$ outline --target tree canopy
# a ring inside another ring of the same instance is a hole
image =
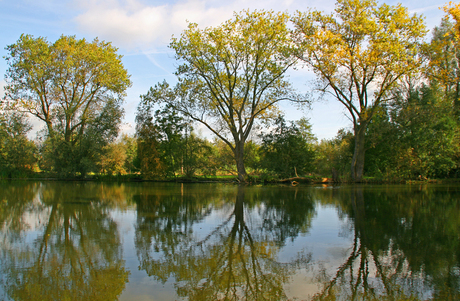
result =
[[[451,2],[443,7],[443,10],[455,20],[455,25],[454,32],[457,39],[457,40],[460,39],[460,4]]]
[[[440,85],[444,88],[446,96],[452,99],[454,110],[458,117],[460,113],[460,45],[459,41],[460,37],[459,21],[460,15],[454,15],[459,12],[459,6],[455,6],[451,7],[445,6],[444,9],[448,14],[443,19],[440,26],[434,28],[433,32],[433,36],[430,43],[427,43],[424,53],[428,60],[425,70],[426,75],[430,81]],[[455,24],[450,21],[450,15],[454,16]]]
[[[108,100],[115,98],[121,98],[126,90],[131,84],[127,71],[122,65],[121,56],[116,53],[117,49],[109,43],[96,39],[91,42],[71,36],[62,36],[52,44],[42,37],[35,38],[30,35],[23,34],[16,43],[5,47],[9,54],[5,57],[9,67],[5,76],[7,84],[5,90],[5,97],[10,108],[29,113],[46,123],[48,134],[53,137],[56,133],[56,127],[60,127],[66,142],[75,141],[75,136],[81,135],[84,130],[91,121],[95,119]]]

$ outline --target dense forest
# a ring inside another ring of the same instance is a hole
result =
[[[334,180],[362,182],[370,180],[387,181],[421,180],[459,177],[460,157],[460,4],[447,4],[444,8],[445,16],[429,35],[421,15],[412,15],[402,6],[377,5],[374,0],[338,0],[332,15],[312,10],[291,14],[269,11],[242,11],[219,26],[201,29],[198,24],[190,23],[180,36],[171,38],[170,48],[175,52],[177,83],[159,82],[139,98],[136,119],[136,135],[130,136],[119,133],[123,116],[123,99],[132,82],[115,47],[106,41],[78,39],[74,36],[61,36],[55,43],[23,33],[15,44],[8,46],[5,94],[0,112],[0,178],[42,178],[95,179],[113,176],[149,180],[164,180],[199,177],[228,177],[242,182],[293,178],[330,178]],[[334,138],[320,141],[315,137],[308,119],[289,120],[279,108],[280,102],[292,102],[304,110],[316,99],[339,102],[344,108],[351,123],[349,128],[341,129]],[[314,72],[316,79],[308,95],[301,95],[287,77],[287,71],[304,68]],[[42,130],[31,140],[31,115],[43,124]],[[201,137],[196,130],[201,125],[213,134],[212,138]]]

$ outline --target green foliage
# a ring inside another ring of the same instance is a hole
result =
[[[123,115],[123,110],[120,102],[113,99],[106,102],[104,107],[98,113],[90,123],[88,123],[78,136],[78,140],[66,141],[64,135],[45,136],[41,148],[41,161],[40,168],[47,171],[52,171],[63,177],[79,175],[83,177],[90,172],[108,171],[102,167],[100,162],[107,158],[108,152],[112,151],[109,145],[117,138]]]
[[[193,132],[188,133],[187,130],[183,139],[183,143],[182,145],[183,149],[181,154],[182,164],[182,173],[187,177],[191,177],[199,173],[206,175],[212,175],[216,174],[217,166],[213,165],[210,161],[214,150],[213,146],[210,142],[205,139],[199,137]]]
[[[260,172],[261,151],[260,146],[259,144],[252,140],[248,140],[246,143],[245,147],[245,151],[244,158],[245,166],[249,168],[248,169],[250,173],[254,173],[256,174]]]
[[[153,118],[154,118],[154,122],[153,126],[157,129],[159,135],[158,139],[159,139],[158,149],[161,161],[164,167],[163,172],[166,177],[174,177],[178,171],[180,171],[183,162],[182,157],[184,149],[185,141],[183,134],[187,125],[185,121],[174,108],[168,105],[166,105],[160,109],[155,111]]]
[[[174,108],[167,104],[153,112],[155,104],[144,97],[138,107],[136,119],[136,131],[138,147],[138,158],[140,162],[141,172],[144,176],[151,178],[170,178],[179,175],[184,175],[190,178],[198,172],[204,172],[215,175],[215,171],[208,159],[212,152],[212,147],[210,143],[199,137],[194,133],[189,121],[186,121]]]
[[[139,165],[139,161],[137,155],[137,140],[135,137],[124,134],[121,139],[120,143],[121,143],[125,153],[126,157],[124,164],[124,168],[127,173],[130,174],[139,171],[140,166]]]
[[[100,165],[100,169],[102,173],[111,175],[115,174],[119,175],[122,174],[126,174],[125,164],[127,160],[127,151],[126,146],[121,140],[120,142],[116,142],[108,145],[103,149],[104,152],[101,156],[98,163]]]
[[[313,170],[313,162],[315,155],[312,145],[308,143],[308,139],[312,137],[311,128],[306,121],[302,121],[303,131],[294,123],[287,125],[283,117],[279,116],[275,122],[275,128],[268,133],[261,136],[262,140],[261,150],[261,166],[267,170],[273,172],[282,177],[287,177],[301,175],[305,175]]]
[[[234,155],[229,147],[222,140],[218,139],[214,139],[210,144],[210,152],[207,158],[207,166],[206,170],[208,170],[212,176],[217,174],[217,173],[225,175],[235,175],[235,162]]]
[[[366,134],[366,146],[365,171],[366,175],[381,178],[386,178],[391,179],[392,176],[397,176],[398,169],[394,167],[390,177],[389,173],[393,164],[393,158],[399,156],[400,154],[397,149],[400,145],[399,135],[395,126],[391,120],[389,109],[389,105],[382,105],[369,125]]]
[[[412,91],[406,96],[398,93],[388,109],[388,113],[374,123],[369,129],[367,136],[373,136],[374,145],[370,145],[366,159],[370,166],[369,173],[390,178],[421,179],[429,177],[446,177],[452,169],[457,167],[459,141],[458,128],[454,111],[452,109],[452,104],[444,98],[444,94],[438,86],[423,86],[420,88]]]
[[[159,145],[160,135],[157,128],[155,127],[152,114],[152,108],[150,104],[141,101],[138,107],[136,118],[137,155],[139,160],[140,170],[141,174],[147,179],[159,176],[162,172],[163,167],[160,161],[160,156],[158,148]]]
[[[5,177],[20,176],[25,173],[30,173],[34,168],[37,161],[37,148],[35,144],[27,138],[27,134],[31,128],[23,114],[11,112],[0,114],[0,177]]]
[[[335,138],[322,140],[315,146],[315,152],[316,154],[314,164],[314,171],[321,176],[333,177],[335,172],[337,176],[343,179],[349,178],[349,168],[352,159],[354,142],[352,133],[343,129],[340,129]]]

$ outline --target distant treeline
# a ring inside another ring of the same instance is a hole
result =
[[[200,176],[235,176],[240,181],[311,177],[319,177],[358,182],[371,178],[387,181],[458,178],[460,160],[460,5],[451,3],[442,8],[447,13],[429,40],[422,16],[412,15],[402,6],[377,5],[374,0],[338,0],[332,16],[318,11],[298,12],[292,16],[272,11],[243,11],[219,26],[202,29],[192,22],[180,37],[171,39],[170,48],[174,50],[178,61],[176,86],[160,81],[141,97],[136,116],[136,135],[119,135],[122,122],[125,91],[132,83],[121,57],[110,43],[96,39],[91,42],[71,36],[62,36],[52,44],[44,38],[23,34],[16,43],[8,46],[6,82],[0,117],[0,178],[44,177],[85,179],[109,175],[131,175],[137,179],[159,180]],[[343,104],[352,126],[340,130],[335,138],[317,141],[307,118],[291,121],[278,109],[280,101],[288,101],[307,109],[315,96]],[[305,67],[314,72],[317,78],[308,96],[300,94],[286,76],[288,69]],[[29,139],[31,115],[43,123],[43,128],[34,140]],[[195,130],[199,125],[212,132],[213,140],[203,138]]]

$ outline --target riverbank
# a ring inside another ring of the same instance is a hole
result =
[[[77,181],[100,182],[166,182],[189,183],[231,183],[238,184],[239,182],[236,175],[201,176],[185,177],[180,176],[176,177],[148,179],[138,174],[112,175],[88,175],[84,177],[78,176],[66,176],[64,177],[49,173],[31,173],[29,174],[23,174],[19,176],[5,177],[0,177],[1,181],[11,180],[32,181]],[[247,184],[282,184],[296,186],[300,184],[352,184],[351,180],[345,178],[337,179],[312,175],[306,177],[276,178],[272,176],[270,177],[263,175],[250,175],[247,179]],[[443,183],[456,183],[460,182],[459,178],[433,179],[420,179],[416,180],[410,179],[390,179],[368,178],[365,177],[361,183],[368,184],[406,184]]]

